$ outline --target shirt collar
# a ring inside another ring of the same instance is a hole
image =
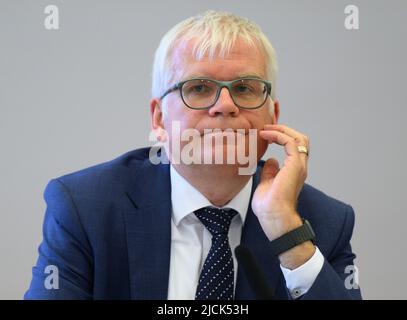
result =
[[[170,164],[171,193],[172,209],[172,218],[176,226],[177,226],[184,217],[203,207],[209,206],[216,207],[202,194],[174,169]],[[253,180],[252,176],[244,187],[240,191],[231,201],[221,208],[232,209],[236,210],[238,212],[242,222],[244,223],[249,205]]]

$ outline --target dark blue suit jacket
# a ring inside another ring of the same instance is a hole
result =
[[[39,248],[39,258],[33,270],[31,284],[25,295],[25,299],[166,299],[169,279],[171,232],[171,192],[169,164],[152,165],[149,160],[149,147],[127,153],[114,160],[52,180],[46,188],[44,195],[47,205],[43,229],[43,240]],[[345,288],[344,280],[349,274],[345,273],[346,266],[352,265],[355,257],[351,250],[350,241],[354,224],[354,214],[351,207],[322,193],[306,184],[300,194],[297,208],[300,215],[310,221],[316,234],[316,243],[325,258],[324,266],[312,287],[302,299],[352,299],[361,297],[359,290]],[[241,240],[253,253],[267,276],[269,283],[275,290],[276,296],[281,299],[289,299],[278,259],[270,254],[267,239],[249,205]],[[244,275],[239,268],[235,295],[236,299],[253,299],[254,295]],[[56,265],[59,271],[59,289],[46,289],[44,282],[48,274],[44,272],[47,265]],[[260,162],[254,177],[252,194],[259,181],[259,173],[264,162]]]

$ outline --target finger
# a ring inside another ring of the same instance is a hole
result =
[[[279,164],[277,160],[273,158],[269,158],[265,163],[262,170],[260,180],[260,182],[271,180],[275,179],[274,178],[277,174],[280,169],[279,168]]]
[[[268,141],[269,143],[274,142],[280,145],[284,146],[285,151],[287,155],[292,156],[296,158],[300,158],[298,150],[297,145],[294,139],[286,134],[273,130],[274,131],[262,130],[259,133],[260,137]]]
[[[286,154],[295,158],[298,159],[305,171],[307,171],[307,165],[308,159],[307,155],[299,152],[298,149],[298,145],[295,141],[295,139],[284,133],[274,130],[262,130],[259,134],[261,138],[268,140],[269,143],[274,142],[284,146]]]
[[[301,152],[299,152],[301,157],[303,159],[307,158],[310,151],[310,147],[309,138],[305,135],[291,128],[284,125],[274,125],[268,124],[264,126],[266,130],[276,130],[283,133],[287,134],[293,138],[297,144],[297,146],[305,146],[307,150],[307,153]]]
[[[276,124],[267,124],[263,127],[267,130],[273,129],[283,133],[287,134],[295,139],[298,144],[298,145],[302,145],[308,148],[309,150],[309,138],[305,135],[299,132],[294,129],[284,125]]]
[[[279,124],[265,124],[264,127],[266,129],[275,129],[281,132],[284,132],[290,135],[295,136],[301,136],[302,134],[294,129],[289,127],[285,125]]]

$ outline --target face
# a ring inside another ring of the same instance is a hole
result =
[[[219,98],[214,106],[206,110],[193,110],[184,105],[178,90],[169,94],[162,100],[155,98],[150,102],[153,129],[158,130],[162,129],[171,134],[171,124],[175,121],[179,121],[181,131],[192,128],[198,130],[201,136],[204,137],[204,129],[245,129],[245,138],[246,150],[248,150],[249,136],[248,136],[249,129],[263,130],[265,124],[277,123],[279,112],[279,106],[277,101],[272,101],[270,95],[262,107],[250,110],[238,108],[234,103],[227,88],[222,88]],[[174,53],[174,68],[177,72],[174,81],[170,86],[180,81],[198,77],[205,77],[221,81],[229,81],[243,77],[252,76],[266,79],[266,67],[264,53],[259,50],[255,50],[242,41],[238,40],[228,55],[222,58],[217,56],[212,59],[205,57],[199,61],[195,60],[192,54],[193,42],[176,49]],[[257,162],[266,151],[268,143],[257,135]],[[164,139],[168,139],[170,149],[175,139],[169,135]],[[180,141],[181,148],[189,142]],[[273,115],[269,112],[273,109]]]

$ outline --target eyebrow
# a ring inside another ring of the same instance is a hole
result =
[[[255,78],[262,79],[262,77],[258,75],[254,74],[241,74],[237,77],[240,78]]]
[[[242,73],[244,74],[239,74],[232,79],[228,79],[226,80],[231,80],[243,78],[251,78],[264,79],[260,76],[255,74],[247,73]],[[183,77],[186,81],[186,79],[199,78],[206,78],[211,79],[218,80],[218,79],[207,76],[205,76],[199,73],[194,74],[188,75],[188,77]]]

